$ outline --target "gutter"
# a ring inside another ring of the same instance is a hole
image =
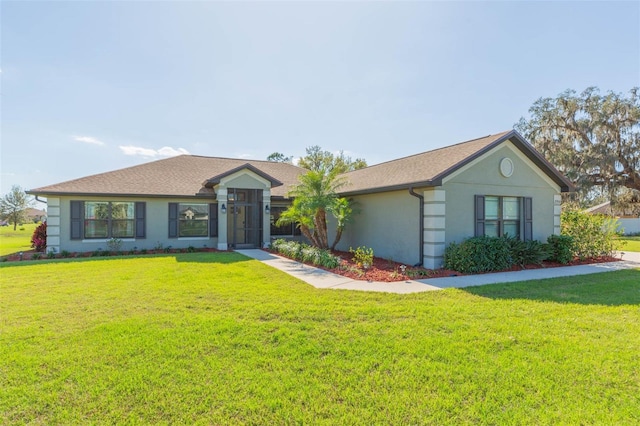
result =
[[[409,189],[410,195],[416,197],[420,200],[419,215],[419,231],[420,235],[419,240],[420,245],[419,247],[420,259],[418,263],[412,266],[422,266],[424,257],[424,196],[417,193],[413,190],[413,185]]]

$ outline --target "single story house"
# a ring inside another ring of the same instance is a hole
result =
[[[338,248],[343,250],[358,246],[372,247],[377,256],[409,264],[421,264],[429,268],[441,267],[445,245],[476,235],[513,235],[526,240],[532,239],[544,241],[550,235],[560,232],[560,193],[573,190],[573,185],[516,132],[512,130],[372,166],[344,174],[348,183],[341,194],[356,201],[360,212],[346,229]],[[30,190],[30,194],[47,198],[48,227],[47,250],[90,251],[105,247],[109,238],[121,238],[123,249],[165,247],[181,248],[206,246],[220,249],[261,247],[278,237],[301,238],[295,226],[275,227],[275,221],[289,204],[288,190],[306,170],[287,163],[183,155]]]
[[[28,208],[27,211],[26,215],[28,220],[32,222],[42,222],[46,220],[47,216],[46,211],[38,209],[32,208]]]
[[[585,211],[592,214],[602,214],[616,219],[618,224],[618,230],[626,235],[631,235],[640,234],[640,217],[634,209],[630,208],[622,208],[618,206],[612,206],[610,201],[594,206]]]

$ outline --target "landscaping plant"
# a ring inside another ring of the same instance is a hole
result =
[[[46,221],[37,226],[33,233],[31,240],[31,247],[35,249],[38,252],[44,252],[46,248],[47,240],[47,226]]]

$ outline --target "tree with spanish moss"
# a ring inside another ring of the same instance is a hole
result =
[[[521,118],[515,127],[540,152],[575,184],[583,200],[595,191],[604,194],[614,202],[617,196],[640,191],[640,88],[632,88],[628,96],[610,91],[603,95],[597,87],[589,87],[579,95],[573,90],[568,90],[553,98],[539,98],[529,110],[530,119]]]

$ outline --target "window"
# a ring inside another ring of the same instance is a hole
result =
[[[270,210],[270,232],[272,236],[284,236],[301,235],[301,232],[299,228],[296,223],[277,226],[276,224],[281,214],[289,207],[281,206],[272,206]]]
[[[71,201],[71,239],[97,239],[120,238],[145,238],[145,216],[146,204],[142,202],[104,201]]]
[[[217,204],[197,203],[169,203],[169,238],[188,237],[216,237],[218,229],[217,210]]]
[[[508,235],[514,237],[528,240],[532,239],[532,199],[529,197],[510,197],[477,195],[475,201],[476,206],[475,213],[476,222],[475,235],[480,236],[484,235],[496,237]]]
[[[208,233],[209,209],[208,204],[186,204],[180,203],[178,206],[178,237],[207,237]]]

